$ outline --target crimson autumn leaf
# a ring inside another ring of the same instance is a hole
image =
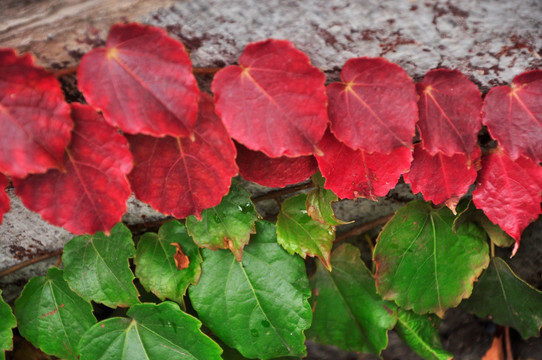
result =
[[[328,121],[326,108],[327,98],[324,85],[325,79],[323,72],[311,65],[309,58],[288,41],[271,39],[265,41],[249,44],[239,59],[239,66],[228,66],[215,75],[212,85],[217,111],[232,137],[250,149],[260,151],[270,157],[288,156],[293,157],[312,154],[316,151],[315,146],[324,134]]]
[[[371,154],[362,150],[353,150],[336,139],[328,130],[318,145],[325,155],[316,157],[321,173],[326,178],[325,188],[331,190],[341,198],[353,199],[363,197],[375,200],[380,196],[386,195],[396,184],[401,174],[409,169],[412,158],[412,151],[406,147],[400,147],[387,154],[375,152]]]
[[[401,67],[382,58],[364,58],[348,59],[341,72],[341,82],[336,82],[328,85],[327,92],[329,99],[328,111],[331,124],[331,130],[336,137],[352,149],[362,149],[369,153],[376,152],[389,153],[396,148],[404,146],[410,147],[415,133],[415,123],[418,117],[417,96],[414,84],[412,80]]]
[[[105,118],[111,125],[117,126],[125,132],[130,134],[141,133],[157,136],[192,136],[192,131],[197,118],[199,89],[192,73],[192,65],[182,43],[169,37],[163,29],[132,23],[114,25],[109,32],[105,48],[97,48],[87,53],[81,60],[77,74],[79,86],[89,104],[102,110]]]
[[[194,215],[201,220],[201,214],[202,210],[218,205],[224,195],[228,193],[232,177],[238,174],[238,169],[235,161],[236,149],[220,120],[216,115],[211,97],[207,94],[202,94],[199,105],[200,112],[198,120],[194,129],[194,142],[188,138],[175,138],[171,137],[157,138],[144,135],[128,136],[132,152],[134,156],[134,168],[129,177],[134,192],[137,198],[149,204],[160,212],[180,218],[184,218],[190,215]]]
[[[412,191],[415,193],[421,192],[426,201],[431,201],[435,204],[445,203],[453,212],[459,200],[468,190],[470,186],[475,182],[477,175],[476,163],[480,155],[480,149],[476,145],[473,155],[469,158],[464,154],[458,153],[452,156],[447,156],[441,152],[431,156],[428,150],[424,149],[421,144],[416,144],[410,171],[404,174],[404,181],[412,185]]]
[[[126,139],[114,128],[109,125],[90,106],[73,103],[71,107],[75,127],[72,134],[72,140],[64,155],[64,172],[57,170],[49,170],[46,174],[31,175],[24,179],[12,178],[17,193],[26,207],[39,213],[42,218],[75,234],[92,234],[100,230],[106,233],[119,221],[126,210],[126,202],[131,193],[130,186],[125,176],[132,168],[132,159]]]
[[[441,69],[436,69],[428,72],[421,83],[417,84],[416,88],[420,97],[418,103],[420,117],[417,125],[419,129],[424,148],[432,155],[440,153],[450,156],[457,154],[471,155],[476,145],[478,132],[481,127],[481,114],[482,100],[480,90],[466,76],[457,70]]]
[[[528,157],[538,163],[542,162],[542,70],[535,70],[517,75],[513,81],[511,87],[505,86],[493,87],[486,96],[484,101],[482,122],[486,125],[492,137],[498,141],[501,148],[514,160],[522,156]]]
[[[3,215],[9,211],[10,207],[10,202],[6,192],[5,193],[5,188],[9,185],[9,181],[8,180],[4,175],[0,173],[0,224],[2,223]]]
[[[318,170],[317,162],[313,156],[305,156],[294,158],[283,157],[277,158],[270,158],[261,152],[249,150],[244,146],[237,143],[237,162],[240,174],[246,180],[257,183],[264,186],[275,187],[284,187],[291,184],[295,184],[306,180]]]
[[[0,172],[15,177],[24,177],[31,173],[44,173],[49,169],[62,167],[64,150],[70,141],[70,132],[73,126],[70,116],[70,110],[68,105],[64,100],[60,85],[54,76],[43,69],[36,67],[30,55],[17,56],[13,49],[0,49],[0,133],[3,137],[0,147]]]
[[[540,203],[542,199],[542,168],[531,160],[524,157],[519,157],[515,161],[501,150],[499,149],[482,158],[482,167],[476,182],[476,188],[473,193],[473,201],[476,207],[484,212],[491,221],[499,226],[517,241],[512,253],[517,252],[522,231],[532,222],[536,220],[542,212]]]

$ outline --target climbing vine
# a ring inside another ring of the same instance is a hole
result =
[[[144,351],[150,359],[276,358],[305,356],[305,338],[344,349],[379,354],[386,346],[391,328],[420,356],[430,359],[451,359],[438,340],[437,323],[447,309],[458,306],[500,324],[513,327],[525,338],[538,335],[542,324],[542,293],[518,278],[504,261],[489,251],[495,246],[513,246],[512,255],[518,252],[522,231],[539,216],[542,190],[542,70],[520,73],[509,86],[494,87],[484,96],[462,72],[446,69],[433,69],[416,85],[401,67],[382,58],[362,57],[348,60],[341,71],[341,81],[327,84],[324,72],[311,65],[309,58],[288,41],[271,39],[247,45],[237,64],[224,67],[213,76],[212,95],[199,90],[185,47],[161,29],[132,23],[112,26],[106,45],[84,55],[77,69],[78,84],[87,104],[66,103],[56,77],[33,64],[31,55],[18,56],[11,48],[0,51],[0,189],[12,185],[25,206],[46,220],[75,234],[62,253],[62,269],[55,267],[28,282],[13,309],[0,298],[0,360],[11,347],[13,329],[48,354],[71,359],[123,359]],[[397,211],[379,233],[368,269],[354,240],[339,244],[335,230],[346,223],[335,216],[333,204],[340,199],[364,198],[376,201],[395,187],[401,176],[420,197]],[[276,222],[261,219],[250,196],[236,176],[261,185],[281,188],[310,179],[305,191],[281,197]],[[172,219],[155,231],[136,236],[120,222],[131,194]],[[96,319],[94,303],[113,308],[129,308],[125,315]],[[477,139],[483,125],[499,146],[481,149]],[[10,206],[5,191],[0,192],[0,219]],[[308,257],[318,259],[315,270],[307,272]]]

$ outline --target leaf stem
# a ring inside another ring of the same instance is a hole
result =
[[[506,360],[514,360],[511,344],[510,337],[510,330],[508,326],[506,326],[505,329],[505,346],[506,356]]]
[[[490,256],[492,260],[495,256],[495,246],[494,242],[490,240]]]

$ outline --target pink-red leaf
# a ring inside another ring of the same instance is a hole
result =
[[[64,156],[64,172],[57,170],[49,170],[46,174],[32,175],[24,179],[12,179],[17,193],[26,207],[39,213],[42,218],[75,234],[92,234],[98,231],[108,232],[119,221],[126,210],[126,202],[132,192],[126,176],[132,168],[132,158],[126,139],[114,128],[107,124],[101,116],[90,106],[72,103],[72,118],[76,124],[72,134],[72,140]]]
[[[316,157],[321,173],[326,178],[325,188],[331,190],[341,198],[352,199],[362,197],[377,200],[377,197],[386,195],[390,189],[394,188],[401,174],[409,169],[412,158],[412,151],[406,147],[401,147],[394,150],[389,154],[375,152],[371,154],[362,150],[353,150],[336,139],[328,130],[318,145],[325,155]]]
[[[215,97],[216,109],[231,136],[251,150],[260,151],[270,157],[288,156],[293,157],[311,154],[318,151],[314,147],[324,134],[328,121],[326,108],[327,98],[324,84],[325,76],[320,70],[311,65],[309,58],[302,52],[294,48],[291,42],[279,40],[268,40],[248,45],[239,60],[239,66],[228,66],[215,75],[212,86]]]
[[[194,131],[195,141],[185,138],[176,138],[170,137],[158,138],[142,135],[128,136],[134,159],[135,166],[129,178],[136,197],[147,203],[160,212],[180,218],[184,218],[190,215],[194,215],[201,220],[201,212],[205,209],[213,207],[219,204],[223,196],[227,194],[231,183],[231,178],[239,173],[235,162],[236,150],[233,143],[220,120],[216,115],[211,97],[203,93],[199,105],[200,112]]]
[[[465,154],[456,154],[452,156],[447,156],[441,153],[432,155],[419,144],[415,146],[411,167],[409,172],[403,175],[405,182],[412,185],[412,191],[415,193],[421,192],[426,201],[433,201],[434,204],[440,204],[445,202],[450,209],[455,212],[455,207],[460,199],[468,190],[470,186],[475,182],[477,175],[476,165],[481,152],[477,146],[470,160]]]
[[[78,84],[88,103],[101,110],[106,120],[113,126],[117,126],[125,132],[130,134],[141,133],[157,136],[192,136],[192,132],[197,116],[197,106],[199,95],[199,90],[192,72],[192,66],[183,44],[169,37],[163,29],[131,23],[114,25],[110,30],[105,48],[98,48],[89,52],[82,58],[78,72]]]
[[[401,67],[382,58],[355,58],[347,61],[342,70],[341,75],[342,82],[336,82],[328,85],[327,90],[329,101],[328,110],[331,123],[331,130],[335,136],[349,147],[356,150],[360,149],[370,153],[374,152],[389,153],[399,147],[411,147],[418,115],[416,90],[412,80]]]
[[[9,211],[10,207],[10,203],[9,198],[5,192],[5,188],[9,185],[9,181],[8,180],[4,175],[0,173],[0,223],[1,225],[3,219],[3,215]]]
[[[43,69],[36,67],[30,54],[17,57],[13,49],[0,49],[0,133],[3,138],[0,144],[0,172],[15,177],[24,177],[31,173],[43,173],[52,168],[61,168],[64,151],[70,140],[70,132],[73,126],[68,105],[64,100],[60,85],[54,76]]]
[[[237,162],[241,176],[246,180],[257,183],[264,186],[275,187],[284,187],[291,184],[295,184],[306,180],[318,170],[317,162],[313,156],[304,156],[296,158],[281,157],[279,158],[270,158],[261,152],[249,150],[241,144],[237,144]]]
[[[519,157],[514,161],[500,149],[482,158],[482,168],[476,181],[477,186],[473,193],[473,201],[476,207],[484,212],[491,221],[499,226],[516,240],[515,252],[519,244],[522,231],[542,213],[540,204],[542,199],[542,167],[526,157]]]
[[[436,69],[427,73],[422,82],[416,85],[419,96],[418,104],[420,117],[417,125],[419,129],[424,148],[432,155],[439,153],[449,156],[457,154],[471,155],[477,142],[477,135],[481,127],[481,113],[482,101],[481,94],[476,85],[460,72],[456,70],[442,69]]]
[[[497,140],[501,148],[514,160],[522,156],[528,157],[538,163],[542,162],[542,70],[536,70],[516,76],[511,87],[505,86],[499,86],[491,89],[485,98],[483,109],[483,123],[487,126],[491,136]]]

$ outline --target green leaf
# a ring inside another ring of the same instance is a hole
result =
[[[350,222],[345,222],[336,218],[334,211],[331,204],[334,202],[338,201],[338,196],[330,190],[324,189],[324,182],[325,180],[318,171],[312,178],[314,183],[318,185],[317,189],[308,193],[306,201],[306,207],[308,215],[314,220],[325,225],[337,226],[338,225],[347,224]]]
[[[185,225],[175,220],[161,226],[158,234],[152,233],[146,233],[139,240],[134,260],[136,265],[136,275],[146,290],[152,292],[162,300],[168,298],[183,305],[183,297],[190,284],[196,284],[201,274],[201,266],[202,258],[199,249],[187,232]],[[177,253],[176,243],[181,248],[184,255],[188,257],[189,263],[187,268],[179,269],[174,258]]]
[[[480,277],[479,281],[475,284],[472,296],[461,304],[462,308],[475,314],[480,317],[490,316],[495,323],[515,328],[524,339],[534,336],[538,336],[542,323],[542,292],[536,289],[518,277],[501,258],[493,258],[488,268]]]
[[[462,223],[454,233],[452,226],[454,215],[448,208],[433,209],[430,204],[422,201],[413,201],[397,211],[393,218],[389,221],[380,234],[374,252],[374,260],[376,264],[376,278],[377,290],[385,299],[392,300],[406,309],[411,309],[418,314],[433,312],[442,317],[447,309],[458,305],[462,299],[467,297],[471,294],[473,283],[489,262],[488,249],[485,233],[474,223]]]
[[[330,257],[331,250],[335,236],[335,227],[323,224],[314,220],[308,215],[306,206],[307,194],[301,194],[287,199],[282,203],[281,210],[278,216],[277,223],[277,235],[278,243],[291,254],[297,253],[304,258],[307,256],[315,256],[319,258],[329,271],[331,270]]]
[[[136,304],[126,314],[131,318],[110,318],[100,322],[88,330],[83,336],[80,343],[81,360],[107,359],[112,360],[150,360],[199,359],[204,360],[221,359],[222,349],[200,330],[201,322],[195,318],[181,311],[177,304],[167,301],[160,304]]]
[[[86,300],[102,303],[109,307],[127,307],[139,302],[137,289],[133,283],[134,276],[130,268],[128,259],[134,256],[135,250],[131,232],[124,224],[118,223],[111,231],[110,236],[106,236],[103,232],[98,232],[94,235],[77,236],[70,240],[64,248],[62,259],[65,267],[64,276],[70,287]]]
[[[240,186],[234,182],[231,187],[229,193],[224,197],[219,205],[213,208],[202,211],[202,220],[198,221],[193,215],[186,219],[186,225],[190,234],[199,246],[213,249],[230,249],[234,254],[239,262],[241,260],[244,246],[247,244],[250,238],[250,234],[254,233],[254,223],[258,219],[258,215],[250,198],[250,194]]]
[[[334,345],[348,351],[378,354],[387,347],[388,339],[387,333],[396,323],[396,307],[394,303],[382,300],[380,296],[376,294],[375,284],[373,276],[361,260],[359,249],[349,244],[343,244],[331,253],[331,262],[333,269],[330,273],[321,264],[317,265],[316,273],[311,280],[311,285],[313,289],[313,296],[311,300],[314,313],[312,326],[307,332],[307,337],[321,344]]]
[[[256,223],[256,234],[252,236],[241,262],[237,262],[231,252],[203,250],[202,275],[198,284],[190,287],[189,294],[192,303],[203,323],[229,346],[235,348],[245,357],[267,359],[282,356],[302,356],[306,354],[303,331],[310,326],[312,315],[308,300],[310,293],[304,262],[298,257],[291,256],[276,243],[275,225],[261,221]]]
[[[20,296],[15,302],[15,315],[17,319],[19,332],[36,347],[48,354],[67,359],[77,359],[79,341],[84,332],[97,322],[93,314],[91,304],[71,290],[63,277],[63,271],[56,268],[50,268],[47,272],[47,276],[34,277],[27,283]]]
[[[464,201],[459,204],[457,208],[459,210],[458,215],[454,221],[453,225],[455,230],[460,225],[469,221],[474,221],[479,223],[486,232],[489,238],[496,246],[503,247],[509,247],[515,244],[515,240],[498,226],[490,221],[482,210],[476,209],[472,201]]]
[[[419,315],[407,310],[399,308],[398,313],[398,319],[395,329],[401,339],[413,350],[424,359],[431,359],[443,360],[452,359],[453,355],[443,349],[437,329],[432,322],[429,315]]]
[[[11,308],[3,299],[1,295],[2,291],[0,288],[0,360],[4,360],[5,356],[4,351],[12,349],[13,334],[11,329],[17,326],[15,317],[12,312]]]

